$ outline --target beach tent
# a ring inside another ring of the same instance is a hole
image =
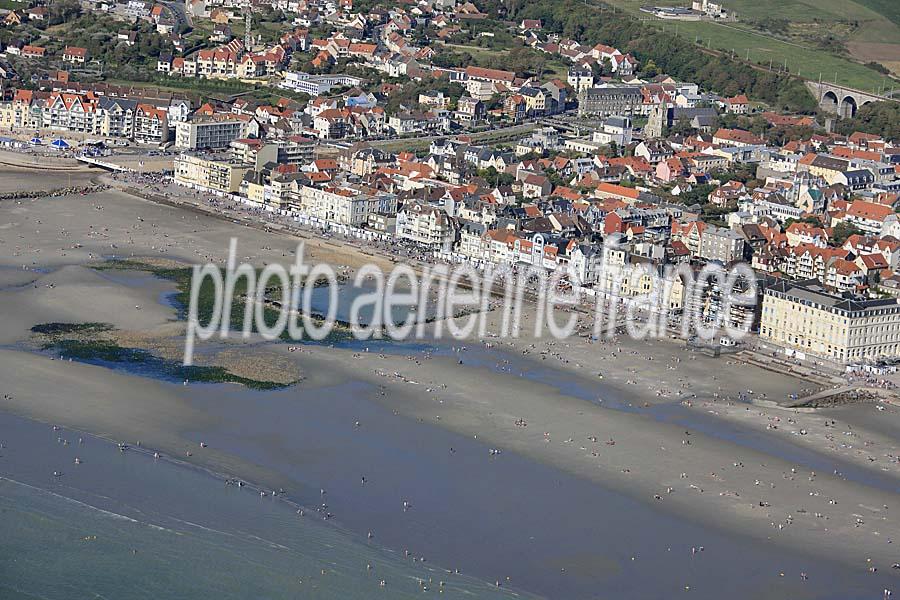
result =
[[[33,137],[32,139],[31,137],[30,143],[33,145],[40,145],[42,144],[42,140],[41,139],[37,137]]]
[[[51,143],[51,146],[55,148],[60,150],[69,148],[70,146],[64,139],[58,138]]]

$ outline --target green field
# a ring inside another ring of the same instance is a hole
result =
[[[869,91],[891,86],[890,79],[861,63],[875,60],[894,70],[900,62],[900,0],[723,0],[724,7],[737,15],[739,21],[730,23],[666,21],[659,20],[639,11],[641,5],[690,5],[690,0],[604,0],[609,4],[645,19],[654,21],[667,30],[692,40],[697,39],[714,49],[733,51],[736,56],[764,65],[779,65],[806,78],[834,81],[836,75],[838,83]],[[827,51],[815,46],[822,38],[829,35],[846,46],[846,50]],[[758,28],[765,19],[784,21],[787,27],[776,35]]]
[[[509,49],[497,49],[472,45],[464,44],[444,43],[443,46],[456,52],[468,52],[478,62],[489,60],[509,53]]]
[[[504,68],[503,64],[496,64],[496,58],[507,55],[511,52],[507,49],[490,48],[472,45],[446,43],[442,46],[455,52],[465,52],[471,55],[477,65],[489,65],[495,68]],[[568,72],[569,64],[558,58],[545,60],[543,64],[543,69],[544,79],[556,77],[565,80]],[[533,71],[537,72],[537,68]]]

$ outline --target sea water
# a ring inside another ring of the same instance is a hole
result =
[[[0,412],[0,561],[0,598],[155,598],[325,598],[491,598],[528,597],[423,563],[414,563],[311,516],[299,517],[295,507],[254,490],[224,484],[223,480],[199,469],[158,460],[133,448],[121,453],[113,443]]]

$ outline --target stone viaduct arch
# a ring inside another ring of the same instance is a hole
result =
[[[811,82],[809,80],[806,84],[816,99],[821,110],[845,118],[854,116],[859,108],[870,102],[881,101],[898,101],[895,99],[887,96],[876,94],[832,84]]]

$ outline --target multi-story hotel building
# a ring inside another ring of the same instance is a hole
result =
[[[861,299],[828,293],[816,279],[799,282],[782,281],[765,290],[760,325],[760,338],[785,348],[826,358],[841,363],[852,363],[900,356],[900,302],[896,299]]]

